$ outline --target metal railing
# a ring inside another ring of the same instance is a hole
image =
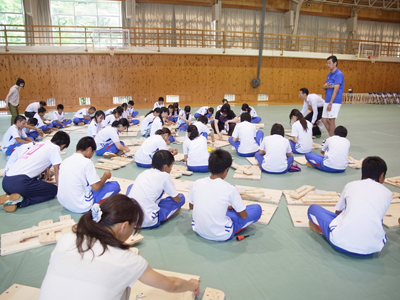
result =
[[[100,30],[108,30],[116,32],[128,29],[128,35],[123,38],[119,35],[105,35],[101,42],[102,45],[117,45],[117,50],[122,49],[128,44],[139,47],[183,47],[229,49],[258,49],[258,33],[254,32],[221,31],[209,30],[181,29],[151,28],[137,27],[133,28],[125,27],[95,27],[61,26],[15,25],[0,25],[0,46],[5,46],[7,52],[10,46],[84,46],[86,51],[98,42],[98,37],[94,38],[94,32]],[[347,39],[266,33],[264,37],[264,50],[286,51],[327,53],[332,54],[346,54],[357,55],[360,42],[377,42],[375,41]],[[399,57],[400,49],[400,43],[381,42],[381,55],[387,57]]]

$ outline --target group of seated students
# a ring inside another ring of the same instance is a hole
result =
[[[207,137],[209,133],[214,141],[214,136],[206,126],[210,121],[218,137],[223,129],[231,132],[230,141],[242,156],[254,155],[263,171],[270,173],[285,173],[294,160],[290,153],[306,153],[306,157],[312,166],[328,172],[342,172],[345,168],[343,147],[348,152],[351,143],[346,139],[347,131],[342,125],[336,128],[335,135],[327,139],[322,148],[323,157],[312,153],[309,141],[312,130],[299,110],[292,110],[288,118],[293,122],[291,140],[285,139],[283,126],[275,123],[271,129],[271,135],[263,138],[263,131],[257,131],[248,112],[240,114],[240,123],[230,122],[221,128],[219,124],[236,118],[228,103],[223,104],[213,120],[210,108],[204,109],[196,122],[188,124],[186,116],[190,109],[184,109],[181,115],[187,126],[183,150],[188,169],[200,172],[211,172],[210,176],[194,181],[187,198],[178,192],[170,176],[177,150],[168,149],[167,145],[172,135],[170,129],[163,126],[169,121],[173,122],[161,102],[151,113],[143,135],[150,134],[135,155],[137,166],[149,168],[137,176],[135,183],[122,192],[117,181],[106,181],[112,177],[109,170],[99,177],[91,160],[94,153],[101,155],[111,150],[119,154],[129,151],[117,135],[131,126],[127,118],[121,118],[120,109],[116,108],[111,113],[115,118],[110,125],[102,126],[105,112],[90,109],[82,114],[95,113],[88,130],[88,135],[80,139],[76,146],[76,153],[62,161],[60,152],[70,145],[70,137],[66,132],[58,131],[50,141],[34,143],[23,131],[27,119],[23,116],[18,116],[13,126],[6,132],[7,140],[15,140],[20,146],[3,144],[6,153],[11,154],[6,166],[2,184],[6,195],[0,196],[0,202],[6,211],[11,212],[17,209],[50,200],[56,196],[61,205],[75,213],[84,213],[72,233],[64,235],[54,250],[41,292],[41,299],[53,299],[55,294],[72,295],[73,286],[79,285],[88,297],[106,292],[112,297],[122,294],[127,286],[132,286],[136,280],[172,292],[192,291],[198,293],[198,281],[191,280],[187,281],[164,276],[152,270],[144,259],[128,251],[124,242],[135,230],[156,228],[178,213],[187,200],[192,211],[192,230],[205,239],[215,241],[228,241],[242,230],[260,219],[263,210],[259,204],[245,205],[236,187],[225,181],[233,160],[229,152],[220,149],[207,153]],[[311,229],[324,235],[330,244],[339,251],[359,255],[368,255],[381,251],[387,239],[381,222],[392,200],[392,194],[383,184],[387,170],[386,164],[380,157],[368,157],[362,162],[361,179],[346,185],[336,206],[336,212],[332,213],[317,205],[310,206],[308,213]],[[117,288],[95,291],[84,287],[85,282],[93,282],[93,275],[102,287],[112,286]],[[93,273],[97,268],[110,263],[114,266],[109,272]],[[50,182],[50,165],[54,168],[55,185]],[[65,257],[72,245],[77,245],[74,252]],[[69,271],[59,277],[59,268]],[[83,264],[77,263],[81,259],[91,263]],[[131,266],[135,266],[133,272],[126,270]],[[124,278],[114,283],[114,277]],[[152,129],[152,123],[158,123],[156,128]],[[236,124],[231,129],[230,123]]]

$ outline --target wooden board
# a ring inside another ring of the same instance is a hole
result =
[[[142,129],[140,129],[140,125],[139,124],[137,125],[130,125],[128,129],[126,130],[129,132],[138,132]]]
[[[400,203],[400,193],[394,192],[393,191],[393,196],[392,203]]]
[[[400,225],[398,219],[399,221],[400,215],[400,205],[399,203],[395,203],[390,205],[383,219],[383,225],[390,228],[395,227],[399,227]]]
[[[116,160],[101,158],[103,159],[98,159],[98,163],[99,162],[107,164],[115,165],[121,167],[127,166],[128,165],[135,161],[134,160],[126,161]]]
[[[143,137],[142,138],[134,139],[124,140],[120,140],[124,142],[125,146],[139,146],[143,144],[143,142],[147,139]]]
[[[398,187],[400,187],[400,176],[398,176],[396,177],[386,178],[385,181],[385,183]]]
[[[260,218],[256,223],[260,223],[263,224],[268,225],[276,210],[278,206],[273,204],[264,203],[251,201],[245,200],[243,200],[243,202],[246,206],[252,204],[257,204],[261,206],[262,208],[262,214]]]
[[[294,226],[295,227],[309,227],[309,222],[307,213],[309,206],[294,206],[288,205],[287,207]],[[335,208],[331,206],[332,207],[326,206],[321,206],[324,208],[332,212],[335,212]]]
[[[129,300],[134,300],[141,299],[140,297],[145,297],[144,300],[158,300],[162,299],[167,300],[193,300],[194,298],[192,292],[176,293],[169,293],[162,290],[151,287],[144,284],[139,281],[137,281],[131,289],[130,294]],[[158,272],[166,276],[171,276],[180,278],[186,280],[195,279],[200,280],[200,276],[180,273],[154,269]]]
[[[119,136],[122,137],[136,137],[138,135],[139,131],[127,131],[129,132],[123,131],[125,132],[120,132]]]
[[[39,223],[38,225],[31,228],[21,230],[7,233],[1,235],[1,256],[3,256],[43,246],[46,244],[55,243],[60,239],[63,234],[69,231],[76,222],[72,219],[69,214],[65,216],[60,216],[60,222],[53,223],[53,220],[46,220]],[[54,232],[54,236],[51,242],[45,238],[45,243],[41,243],[40,240],[41,239],[40,235],[43,234],[47,235],[52,232]]]
[[[293,198],[297,200],[304,196],[305,195],[309,192],[313,190],[315,188],[312,186],[305,185],[291,192],[290,195]]]
[[[202,300],[223,300],[225,299],[225,295],[223,291],[207,287],[205,290]]]
[[[313,143],[313,149],[319,149],[323,147],[321,145],[317,143]]]
[[[0,295],[0,300],[36,300],[39,298],[40,290],[39,288],[36,288],[28,286],[17,284],[13,284],[13,285]]]
[[[139,150],[140,146],[131,146],[129,147],[130,151],[125,153],[127,155],[133,155]]]
[[[285,129],[285,135],[291,137],[292,137],[291,132],[293,131],[290,129]]]
[[[87,132],[87,130],[77,130],[76,133],[82,134],[86,134]]]
[[[349,162],[348,163],[348,167],[350,167],[356,169],[360,169],[362,167],[362,163],[364,159],[357,160],[350,156],[348,158]]]
[[[181,177],[182,175],[186,175],[189,176],[193,174],[193,172],[188,170],[187,169],[186,165],[183,166],[181,165],[174,164],[172,170],[170,174],[170,176],[174,179]]]
[[[124,162],[132,163],[135,161],[131,158],[121,157],[116,156],[118,157],[112,157],[111,160],[121,161]]]
[[[69,132],[77,130],[82,128],[84,126],[72,126],[70,127],[62,128],[59,130]],[[85,131],[87,131],[86,129]]]
[[[97,163],[95,164],[95,168],[105,170],[115,170],[121,168],[121,166],[113,164]]]
[[[236,169],[234,174],[232,178],[239,179],[258,180],[262,179],[261,178],[261,169],[257,166],[242,165],[237,169]]]
[[[132,180],[122,178],[112,177],[108,180],[111,181],[117,181],[119,184],[121,189],[121,193],[124,194],[126,194],[127,188],[132,184],[134,184],[134,181]]]
[[[258,129],[264,129],[265,125],[264,123],[253,123],[256,127]]]
[[[175,162],[184,161],[184,154],[182,153],[178,153],[178,154],[174,156]]]
[[[133,245],[144,240],[144,237],[140,234],[134,234],[136,235],[131,235],[124,243],[128,245]]]
[[[294,161],[302,165],[306,165],[307,161],[305,157],[306,156],[296,156],[298,157],[294,157]]]
[[[251,163],[249,164],[258,166],[258,161],[254,158],[256,157],[246,157],[246,159]]]

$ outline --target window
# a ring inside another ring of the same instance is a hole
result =
[[[90,105],[90,97],[80,97],[79,100],[79,105]]]
[[[24,13],[23,9],[22,0],[0,0],[0,24],[9,25],[25,25],[24,18]],[[7,26],[7,40],[9,44],[16,44],[25,43],[25,28],[16,26]],[[5,44],[4,33],[3,31],[0,35],[0,42]],[[1,26],[0,27],[1,29],[5,29]]]
[[[113,104],[117,104],[128,103],[128,101],[132,100],[132,97],[130,96],[119,96],[117,97],[113,97]]]
[[[179,103],[179,95],[166,95],[166,102],[169,103],[175,103],[175,102]]]
[[[51,0],[51,8],[52,24],[58,26],[79,26],[120,27],[122,26],[121,13],[121,5],[120,1],[110,1],[84,0]]]
[[[55,98],[48,98],[47,101],[47,106],[54,106],[52,107],[56,106]]]
[[[0,103],[0,108],[6,108],[6,102],[3,100],[1,100]]]
[[[258,94],[257,102],[258,101],[268,101],[268,95],[266,94]]]
[[[233,101],[235,101],[235,95],[233,94],[226,94],[223,96],[225,97],[223,98],[228,100],[228,102]]]

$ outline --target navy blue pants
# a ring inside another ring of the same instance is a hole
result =
[[[50,200],[56,197],[57,193],[57,187],[55,184],[46,182],[41,180],[37,178],[31,178],[26,175],[18,175],[14,176],[4,176],[2,183],[3,190],[8,194],[17,193],[23,197],[23,201],[17,205],[22,208],[27,206],[36,204]]]

